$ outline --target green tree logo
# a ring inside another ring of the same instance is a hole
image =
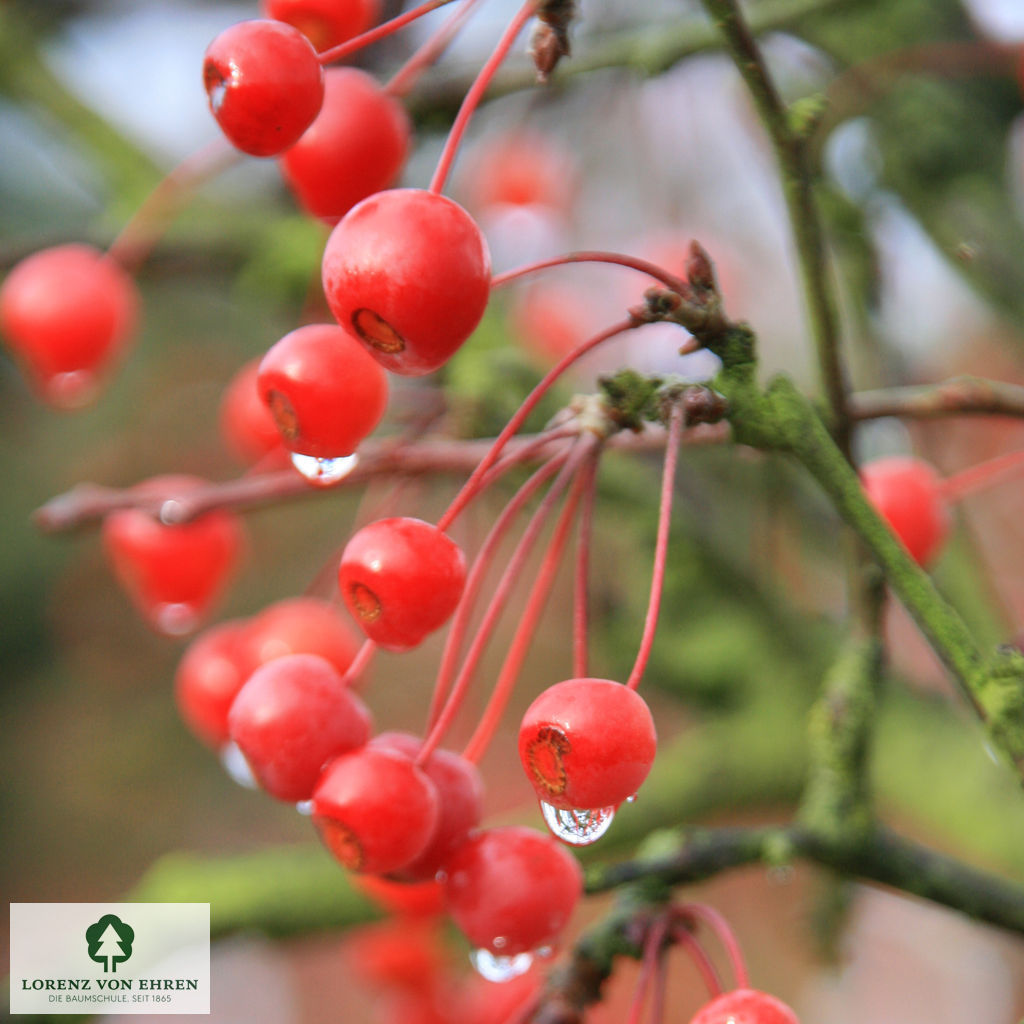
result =
[[[104,973],[116,972],[117,964],[127,961],[132,954],[132,944],[135,934],[133,928],[112,914],[106,914],[87,929],[85,935],[88,945],[88,954],[91,959],[104,965]]]

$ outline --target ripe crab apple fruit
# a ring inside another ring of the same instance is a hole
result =
[[[323,105],[315,120],[298,141],[281,155],[280,166],[286,182],[304,208],[312,215],[334,224],[359,201],[374,193],[392,186],[400,174],[409,150],[411,127],[405,108],[370,75],[356,68],[343,67],[327,70]]]
[[[941,478],[930,464],[918,458],[906,456],[896,456],[877,459],[864,465],[859,473],[868,498],[899,538],[917,563],[927,565],[939,554],[951,530],[951,516],[949,504],[943,493]]]
[[[335,324],[310,324],[291,331],[269,349],[258,367],[257,384],[261,398],[270,411],[285,445],[292,452],[317,458],[330,459],[351,454],[362,440],[375,429],[386,409],[388,388],[385,372],[349,334]]]
[[[103,543],[117,578],[152,626],[161,632],[176,635],[191,632],[219,597],[240,556],[243,545],[242,523],[235,514],[224,510],[209,511],[187,522],[167,525],[149,513],[136,508],[126,508],[109,513],[103,523]],[[155,477],[136,488],[137,493],[155,497],[165,496],[169,502],[204,483],[200,479],[183,475]]]
[[[448,859],[444,884],[447,906],[454,920],[475,947],[501,957],[515,956],[554,943],[568,922],[582,892],[582,872],[576,859],[559,842],[531,828],[508,826],[478,831],[470,836]]]
[[[267,19],[256,19],[238,23],[225,30],[210,43],[204,57],[203,78],[211,111],[225,135],[236,148],[250,155],[264,157],[277,155],[296,142],[313,121],[320,109],[324,92],[323,71],[313,45],[303,33],[285,22]]]
[[[229,736],[241,751],[261,788],[279,799],[298,803],[309,798],[328,759],[365,745],[370,733],[370,715],[363,702],[344,685],[338,672],[324,659],[312,654],[295,654],[276,658],[256,669],[238,692],[228,715]]]
[[[289,23],[303,33],[311,42],[317,51],[328,49],[364,32],[380,18],[380,0],[263,0],[261,6],[265,17]]]
[[[0,331],[44,399],[55,406],[69,408],[82,405],[93,396],[99,376],[121,355],[137,323],[139,300],[133,279],[119,264],[96,248],[81,244],[67,244],[39,251],[19,262],[6,277],[0,290]]]
[[[456,608],[464,587],[466,572],[465,556],[460,547],[433,524],[412,517],[393,517],[376,521],[359,530],[348,542],[340,560],[338,576],[340,590],[347,607],[366,636],[387,650],[402,651],[412,648],[445,623]]]
[[[328,303],[339,324],[361,341],[382,366],[395,373],[414,376],[432,372],[445,363],[473,332],[485,312],[490,292],[490,256],[483,234],[465,209],[443,195],[420,189],[393,189],[373,194],[353,207],[336,225],[327,243],[322,262],[323,284]]]
[[[718,996],[703,1007],[691,1020],[691,1024],[799,1024],[798,1018],[791,1008],[776,998],[759,990],[749,989],[737,989]]]
[[[257,376],[260,359],[254,359],[243,365],[228,384],[221,399],[219,425],[222,437],[233,454],[242,462],[251,465],[259,462],[273,452],[280,452],[282,459],[286,459],[286,453],[274,419],[269,409],[260,397],[257,385]]]
[[[539,798],[553,807],[567,810],[615,807],[635,793],[648,774],[656,752],[657,741],[653,719],[645,701],[636,692],[615,681],[595,678],[574,678],[551,686],[537,697],[525,713],[519,732],[519,752],[524,769]]]

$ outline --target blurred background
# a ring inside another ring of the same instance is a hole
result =
[[[225,481],[244,472],[219,432],[219,400],[236,369],[322,307],[317,284],[325,228],[301,214],[274,161],[244,158],[209,184],[183,209],[137,274],[145,309],[135,348],[92,407],[66,414],[41,406],[6,353],[0,355],[0,610],[3,879],[10,901],[95,901],[121,897],[173,850],[220,858],[312,842],[308,820],[236,785],[181,723],[172,696],[175,669],[188,641],[150,632],[114,582],[94,529],[47,537],[32,526],[33,510],[84,480],[119,488],[170,471]],[[1024,384],[1024,123],[1017,50],[1024,42],[1024,13],[1015,1],[808,2],[800,19],[766,0],[750,6],[772,28],[763,42],[787,99],[826,95],[820,138],[822,204],[836,259],[849,357],[858,388],[935,381],[966,372]],[[697,237],[714,257],[728,311],[756,327],[766,376],[783,369],[811,392],[817,387],[772,154],[728,60],[696,44],[704,20],[692,2],[588,0],[574,29],[574,59],[591,70],[558,78],[548,90],[510,89],[479,112],[450,187],[482,222],[499,270],[573,248],[615,249],[669,262]],[[663,824],[779,821],[799,799],[804,714],[836,642],[845,600],[833,513],[795,466],[719,445],[684,448],[665,611],[646,686],[673,773],[622,813],[609,855],[624,855],[633,838]],[[0,271],[43,246],[79,239],[106,245],[164,172],[218,135],[201,86],[202,51],[222,28],[258,13],[253,4],[159,0],[5,1],[0,7]],[[686,894],[715,903],[736,926],[755,981],[817,1024],[1015,1022],[1024,1014],[1024,944],[937,907],[838,881],[800,866],[742,870]],[[913,627],[895,605],[889,618],[890,672],[874,770],[881,814],[898,827],[976,865],[1024,880],[1024,818],[1016,785],[986,752],[981,735]],[[458,436],[493,434],[552,358],[637,302],[644,284],[616,270],[568,268],[499,296],[478,334],[437,382],[397,381],[385,433],[425,419]],[[333,932],[280,941],[240,928],[214,947],[216,1021],[412,1021],[409,1011],[372,984],[352,936]],[[213,620],[251,615],[276,599],[306,591],[333,598],[333,560],[354,526],[380,510],[436,519],[458,480],[319,492],[247,513],[248,557]],[[658,459],[607,458],[596,527],[594,673],[621,677],[633,662],[649,580]],[[1024,548],[1018,482],[1010,479],[962,502],[953,543],[935,573],[984,643],[1014,642],[1024,629]],[[418,141],[402,181],[425,186],[450,122],[452,83],[468,81],[517,4],[488,0],[438,67],[409,95]],[[965,418],[921,424],[878,419],[857,431],[858,457],[914,450],[948,473],[1024,444],[1024,422]],[[379,657],[366,693],[379,727],[421,731],[442,641],[435,639],[413,654]],[[518,132],[534,154],[550,152],[565,191],[539,202],[492,203],[479,195],[486,154]],[[707,378],[714,361],[677,355],[678,337],[652,325],[583,362],[564,392],[594,390],[597,375],[622,365]],[[568,580],[562,579],[536,640],[509,724],[540,688],[568,674]],[[510,723],[485,758],[488,820],[539,822],[530,789],[519,771]],[[444,11],[368,51],[363,64],[384,76],[399,65]],[[682,1021],[701,1004],[698,978],[682,965],[670,980],[670,1012]],[[637,974],[625,963],[593,1021],[624,1019]],[[479,501],[456,537],[472,551],[510,492]],[[454,742],[468,735],[516,620],[506,622]],[[634,40],[635,67],[600,66],[621,39]],[[453,972],[471,990],[464,946],[447,935]],[[659,62],[654,40],[674,42],[681,56]],[[507,81],[529,74],[518,51]]]

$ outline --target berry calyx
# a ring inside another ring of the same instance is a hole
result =
[[[215,749],[221,748],[229,739],[228,715],[232,703],[256,665],[252,657],[249,640],[249,624],[243,620],[232,620],[207,629],[190,644],[178,666],[175,678],[175,693],[177,705],[186,724],[199,739]]]
[[[322,268],[324,290],[333,315],[387,369],[402,375],[422,375],[438,369],[464,343],[482,318],[490,294],[490,258],[486,242],[478,226],[460,205],[439,194],[420,189],[394,189],[374,194],[353,207],[334,228],[325,249]]]
[[[791,1008],[773,996],[761,991],[752,989],[736,989],[719,996],[703,1007],[691,1020],[691,1024],[799,1024],[798,1018]]]
[[[377,874],[388,874],[403,869],[423,853],[432,839],[439,817],[439,800],[436,788],[424,772],[414,765],[412,758],[390,747],[369,745],[332,760],[323,773],[313,794],[313,821],[328,849],[342,865],[353,871]]]
[[[203,77],[211,111],[225,135],[236,148],[251,155],[263,157],[277,155],[295,143],[314,120],[321,106],[324,90],[323,71],[313,46],[304,34],[292,26],[276,20],[259,19],[236,23],[216,37],[208,47],[204,58]]]
[[[349,334],[336,325],[314,324],[295,329],[273,345],[260,363],[256,382],[261,399],[269,409],[285,446],[292,452],[322,459],[330,459],[351,454],[362,440],[376,428],[386,409],[388,388],[385,372]]]
[[[930,464],[918,458],[906,456],[896,456],[877,459],[864,465],[859,473],[868,498],[899,538],[915,561],[922,566],[928,565],[939,554],[951,530],[951,516],[949,504],[944,495],[941,478]]]
[[[297,142],[282,154],[280,164],[285,180],[303,207],[312,215],[334,224],[359,201],[394,184],[400,174],[409,150],[411,127],[404,107],[369,74],[354,68],[337,68],[326,71],[323,105],[316,119]]]
[[[304,34],[318,52],[337,45],[365,31],[378,20],[380,13],[380,0],[263,0],[261,7],[266,17],[289,23]]]
[[[166,525],[150,514],[137,508],[127,508],[108,514],[103,525],[103,543],[117,578],[149,623],[160,632],[176,636],[191,632],[219,597],[239,559],[243,545],[242,524],[236,515],[223,509],[207,512],[188,522]],[[166,496],[169,501],[203,484],[202,479],[186,476],[161,476],[148,480],[136,489],[139,494],[155,497]]]
[[[376,521],[358,531],[346,545],[340,561],[338,576],[340,590],[347,607],[366,636],[385,649],[398,651],[409,650],[446,622],[458,604],[465,583],[466,563],[462,550],[449,536],[430,523],[411,517],[394,517]]]
[[[273,452],[282,452],[283,444],[276,425],[269,409],[260,397],[257,385],[257,376],[260,359],[255,359],[246,363],[230,381],[222,396],[219,422],[221,434],[231,452],[244,464],[255,464]]]
[[[511,957],[554,943],[568,922],[582,892],[582,872],[575,858],[553,839],[534,830],[516,825],[478,831],[467,839],[448,859],[444,884],[447,906],[454,920],[474,946],[499,957]]]
[[[294,654],[272,660],[255,671],[237,694],[228,716],[229,736],[241,751],[261,788],[279,799],[294,802],[309,799],[326,762],[333,757],[364,745],[370,734],[370,715],[364,704],[343,683],[340,675],[327,661],[313,654]]]
[[[656,753],[657,741],[653,719],[645,701],[636,692],[612,680],[578,677],[555,684],[535,699],[524,716],[519,735],[520,760],[539,798],[552,807],[569,810],[613,808],[635,793],[648,774]]]
[[[122,353],[137,323],[139,300],[133,279],[119,264],[94,247],[81,244],[67,244],[40,251],[17,263],[0,286],[0,332],[43,399],[58,407],[71,408],[85,404],[95,393],[99,377]]]

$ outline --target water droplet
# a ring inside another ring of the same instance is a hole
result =
[[[220,749],[220,758],[222,765],[231,779],[243,788],[257,789],[257,783],[247,762],[239,747],[233,742],[228,742]]]
[[[211,87],[209,91],[209,101],[212,112],[216,115],[219,111],[223,103],[227,89],[227,84],[222,80]]]
[[[160,522],[165,525],[175,525],[180,524],[184,513],[184,507],[183,503],[176,499],[172,498],[166,500],[161,504],[158,515]]]
[[[300,815],[307,816],[311,816],[313,811],[313,803],[312,799],[297,802],[295,805],[297,811]]]
[[[549,959],[554,955],[554,951],[553,947],[549,945],[545,945],[537,948],[535,951],[535,956],[540,959]]]
[[[482,977],[491,982],[503,982],[508,981],[526,972],[533,963],[533,953],[525,952],[512,956],[495,955],[486,949],[477,949],[470,952],[470,959],[473,966]]]
[[[614,819],[615,807],[608,807],[585,810],[556,808],[541,800],[541,808],[544,819],[552,833],[567,844],[582,846],[592,844],[605,834]]]
[[[200,619],[200,615],[195,607],[186,603],[162,603],[155,606],[150,613],[152,623],[158,631],[168,636],[182,636],[193,632],[198,626]]]
[[[87,370],[81,369],[54,374],[42,382],[41,387],[44,399],[57,408],[68,410],[78,409],[90,403],[97,394],[99,383],[95,375]]]
[[[358,462],[358,456],[354,453],[350,455],[333,458],[320,458],[292,452],[291,457],[292,464],[301,475],[312,484],[319,486],[330,486],[343,479],[353,471]]]
[[[492,941],[492,945],[497,949],[503,949],[507,944],[507,939],[503,936],[497,936]]]
[[[632,794],[626,798],[626,803],[633,804],[637,799],[637,794]]]

